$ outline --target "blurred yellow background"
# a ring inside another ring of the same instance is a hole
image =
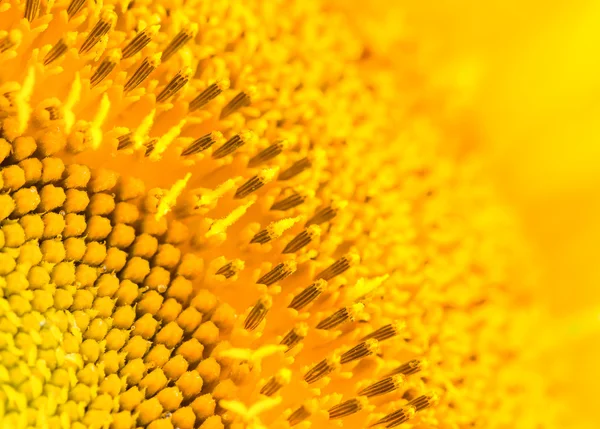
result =
[[[600,409],[597,405],[600,392],[600,231],[600,2],[596,0],[550,1],[498,1],[452,0],[403,1],[379,0],[365,2],[333,0],[335,7],[343,8],[379,52],[394,61],[405,40],[418,40],[423,69],[431,69],[431,80],[443,91],[449,89],[448,113],[463,111],[466,117],[462,124],[477,135],[474,149],[483,151],[493,176],[508,202],[515,207],[540,261],[542,272],[537,295],[550,316],[548,326],[539,327],[559,340],[543,358],[548,376],[561,375],[564,380],[558,393],[566,396],[567,414],[576,417],[566,427],[600,428]]]

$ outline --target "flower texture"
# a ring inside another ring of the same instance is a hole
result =
[[[458,161],[441,153],[460,136],[445,133],[432,117],[437,102],[427,93],[425,79],[408,61],[403,75],[387,67],[385,59],[375,56],[339,14],[316,1],[215,0],[127,1],[8,0],[0,2],[0,420],[2,428],[309,428],[390,428],[406,424],[416,428],[538,428],[528,401],[539,386],[519,370],[519,318],[527,302],[516,296],[510,255],[522,245],[512,233],[511,220],[481,176],[477,161],[466,155]]]

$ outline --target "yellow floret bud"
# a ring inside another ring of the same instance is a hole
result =
[[[27,240],[33,239],[37,239],[41,238],[44,232],[45,225],[41,216],[32,214],[31,215],[27,215],[20,218],[19,222],[24,229]]]
[[[35,187],[26,188],[20,189],[13,194],[14,206],[13,213],[18,216],[21,216],[30,212],[36,209],[39,205],[41,201],[40,195]]]

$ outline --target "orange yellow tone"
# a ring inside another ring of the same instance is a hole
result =
[[[407,2],[371,1],[368,5],[332,0],[352,17],[353,24],[368,38],[376,42],[382,54],[388,56],[404,46],[407,36],[419,40],[420,60],[437,71],[431,76],[438,91],[452,94],[451,100],[459,100],[464,111],[445,109],[444,114],[459,124],[462,132],[480,136],[469,148],[477,147],[501,190],[521,217],[525,232],[537,255],[540,272],[535,299],[544,306],[544,322],[539,325],[538,334],[544,334],[545,352],[532,355],[532,364],[543,372],[552,385],[553,395],[569,399],[562,411],[561,422],[564,427],[595,429],[600,421],[596,398],[600,394],[597,363],[600,359],[600,297],[597,286],[600,278],[595,249],[600,238],[599,215],[600,177],[597,166],[600,162],[598,108],[600,62],[595,50],[600,38],[597,22],[600,17],[600,5],[595,0],[559,1],[534,1],[477,2],[472,0]]]
[[[182,429],[347,428],[552,428],[554,417],[544,378],[526,367],[535,321],[528,276],[527,251],[510,216],[486,181],[481,162],[466,149],[458,156],[449,149],[473,138],[446,126],[439,110],[445,99],[431,88],[422,63],[407,61],[400,71],[379,52],[377,41],[365,37],[340,14],[317,1],[63,1],[11,0],[0,3],[0,421],[7,428],[178,428]]]

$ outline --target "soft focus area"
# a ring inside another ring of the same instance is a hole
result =
[[[415,35],[426,47],[418,54],[421,61],[438,66],[436,77],[441,91],[456,92],[452,100],[466,111],[465,118],[449,118],[458,122],[468,140],[469,149],[485,151],[499,188],[521,216],[525,231],[535,248],[542,270],[539,282],[539,300],[545,303],[551,323],[540,327],[540,334],[550,337],[547,354],[541,357],[545,372],[565,380],[556,393],[566,396],[565,416],[580,416],[582,427],[595,428],[600,420],[599,408],[594,405],[600,392],[597,382],[600,373],[596,364],[600,359],[600,265],[597,261],[597,245],[600,241],[600,143],[600,129],[598,99],[600,92],[600,57],[596,54],[600,36],[600,3],[594,0],[477,2],[470,0],[416,2],[381,0],[346,8],[356,24],[371,37],[392,62]],[[339,1],[337,6],[346,7],[348,3]],[[571,419],[567,427],[577,427]]]

